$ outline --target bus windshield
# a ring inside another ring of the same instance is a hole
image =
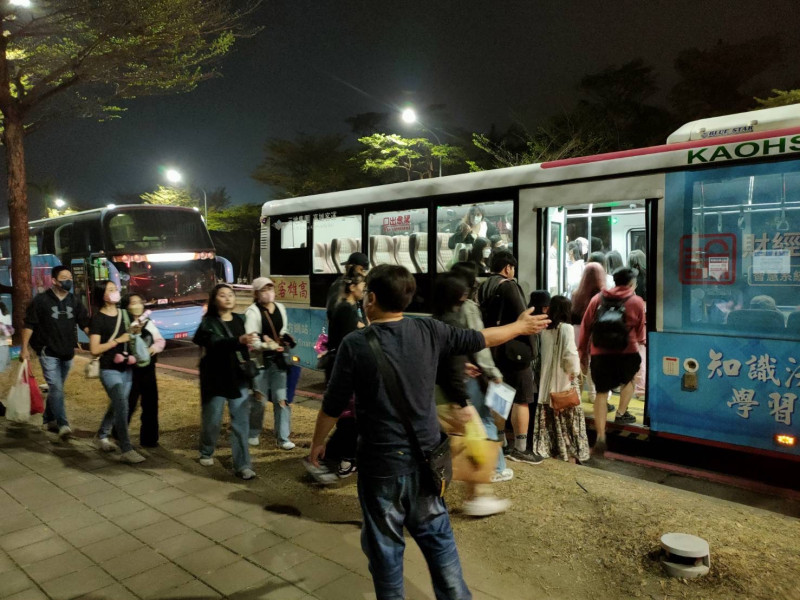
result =
[[[148,210],[138,209],[114,214],[106,223],[106,228],[113,251],[142,252],[166,252],[209,249],[213,246],[199,213],[180,210],[170,214],[163,210]]]

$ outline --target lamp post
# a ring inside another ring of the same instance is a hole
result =
[[[417,124],[425,131],[431,134],[436,140],[438,145],[442,145],[441,141],[436,133],[419,121],[416,112],[413,108],[407,107],[401,113],[401,117],[404,122],[408,124]],[[439,155],[439,171],[438,176],[442,178],[442,157]]]
[[[183,177],[180,171],[173,168],[165,170],[165,176],[168,181],[176,185],[183,181]],[[205,189],[201,187],[201,191],[203,192],[204,202],[204,219],[207,223],[207,195]]]

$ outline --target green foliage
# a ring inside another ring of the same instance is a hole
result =
[[[120,101],[143,96],[192,91],[202,80],[218,75],[214,65],[232,48],[236,36],[255,33],[242,28],[242,19],[258,5],[261,0],[244,0],[234,3],[227,0],[37,0],[30,12],[3,4],[0,14],[8,34],[0,45],[0,58],[8,67],[8,79],[0,85],[0,112],[17,111],[25,116],[28,130],[49,119],[74,115],[102,120],[118,117],[123,109],[116,104]]]
[[[764,99],[756,98],[758,104],[758,108],[769,108],[783,106],[793,104],[800,103],[800,89],[790,90],[785,91],[773,89],[772,92],[772,96]]]
[[[209,230],[232,232],[236,231],[259,232],[261,226],[260,222],[261,206],[258,204],[243,204],[229,207],[222,210],[209,211],[207,226]]]
[[[140,197],[146,204],[191,207],[202,208],[202,198],[201,196],[199,205],[188,189],[178,187],[168,186],[159,186],[156,191],[141,194]]]
[[[367,148],[358,154],[358,158],[364,171],[385,175],[392,177],[392,173],[403,173],[406,180],[432,178],[438,170],[438,161],[442,160],[442,165],[460,165],[465,163],[465,156],[462,148],[446,144],[435,144],[426,138],[404,138],[396,134],[375,133],[358,139]]]
[[[294,197],[357,188],[372,185],[375,181],[363,173],[353,160],[354,152],[343,147],[344,137],[337,135],[331,135],[314,137],[302,135],[296,140],[275,139],[267,142],[264,149],[265,157],[251,176],[258,181],[276,188],[278,197]]]

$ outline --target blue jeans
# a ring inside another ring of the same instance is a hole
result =
[[[220,431],[224,407],[227,402],[231,420],[231,428],[230,441],[234,469],[237,473],[252,467],[247,442],[250,399],[250,390],[246,387],[241,387],[239,397],[231,399],[220,396],[216,396],[202,400],[202,424],[199,451],[202,458],[210,458],[215,450]]]
[[[112,369],[100,369],[100,380],[110,399],[110,405],[101,423],[98,433],[98,438],[103,439],[109,437],[113,428],[122,452],[127,452],[133,449],[128,432],[128,400],[132,384],[132,369],[129,368],[123,371]]]
[[[420,548],[427,562],[437,600],[468,600],[472,597],[463,578],[460,562],[447,510],[443,500],[421,487],[419,471],[407,475],[384,477],[375,477],[360,473],[358,479],[358,493],[363,515],[363,522],[361,538],[362,548],[368,559],[369,566],[378,600],[401,600],[405,599],[403,577],[403,557],[405,545],[403,529],[407,529]]]
[[[258,437],[263,429],[264,411],[265,403],[271,400],[273,407],[276,439],[279,444],[289,441],[291,429],[291,406],[286,402],[287,398],[286,388],[287,372],[277,368],[273,363],[268,363],[268,366],[261,370],[254,382],[255,391],[257,392],[251,400],[250,411],[250,424],[249,437]],[[282,400],[285,406],[279,405]],[[261,395],[261,400],[256,396]]]
[[[55,422],[58,427],[69,426],[66,414],[64,398],[64,384],[72,365],[72,360],[65,361],[54,357],[46,356],[45,349],[39,356],[39,360],[45,380],[49,389],[46,400],[46,405],[43,420],[45,424]]]
[[[466,381],[466,389],[472,403],[481,418],[483,424],[489,439],[499,440],[498,431],[491,410],[485,403],[485,397],[476,378],[468,378]],[[496,468],[497,472],[502,472],[506,467],[505,458],[503,452],[499,452],[498,463]]]

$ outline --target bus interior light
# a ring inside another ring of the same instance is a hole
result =
[[[775,439],[776,443],[780,445],[793,447],[796,443],[796,437],[792,435],[784,434],[776,434]]]

